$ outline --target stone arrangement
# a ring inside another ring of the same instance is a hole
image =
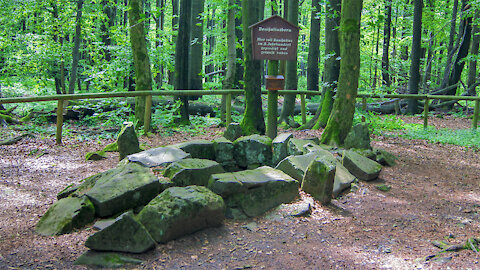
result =
[[[78,263],[88,261],[92,258],[101,257],[100,261],[114,257],[110,252],[142,253],[154,248],[156,243],[164,243],[205,228],[220,226],[225,218],[244,219],[261,215],[282,204],[291,202],[297,198],[301,189],[323,204],[328,204],[333,196],[337,196],[357,179],[367,181],[377,178],[383,165],[395,165],[395,157],[384,150],[372,150],[369,143],[367,148],[346,150],[318,144],[318,138],[298,139],[291,134],[281,134],[273,140],[262,135],[239,136],[236,124],[227,128],[226,136],[212,141],[200,140],[146,150],[139,153],[137,137],[131,135],[130,126],[126,125],[127,136],[120,134],[117,142],[120,155],[124,157],[117,167],[85,179],[79,185],[67,187],[57,195],[58,200],[45,214],[36,225],[36,232],[42,235],[51,236],[69,233],[99,219],[93,226],[97,231],[88,238],[85,244],[91,250],[82,256]],[[370,136],[357,126],[349,137],[350,144],[355,145],[355,136]],[[129,140],[133,140],[134,149],[130,148],[122,152]],[[367,145],[362,137],[361,146]]]

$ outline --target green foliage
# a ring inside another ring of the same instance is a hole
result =
[[[480,150],[480,130],[460,130],[440,129],[436,129],[430,126],[427,130],[421,129],[409,130],[404,134],[402,136],[409,139],[417,139],[426,140],[432,143],[451,144],[455,145],[462,146],[476,150]]]

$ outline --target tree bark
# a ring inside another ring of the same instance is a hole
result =
[[[296,95],[289,94],[284,96],[284,101],[279,121],[279,124],[285,121],[289,126],[294,127],[298,127],[299,125],[293,121],[293,112],[295,105]],[[297,57],[295,60],[286,62],[286,66],[285,87],[288,90],[297,90],[298,86],[297,61]],[[288,7],[288,16],[287,20],[294,25],[298,25],[298,0],[289,0]]]
[[[129,11],[128,15],[130,27],[130,41],[132,48],[133,59],[135,71],[135,81],[136,83],[135,90],[138,91],[152,90],[152,76],[150,66],[150,62],[148,54],[143,22],[141,20],[143,12],[142,9],[142,4],[141,0],[129,0]],[[137,127],[144,125],[145,105],[146,97],[136,97],[135,108],[135,118],[137,121]]]
[[[195,90],[203,90],[203,85],[202,81],[203,77],[202,75],[203,63],[203,22],[204,0],[192,0],[191,21],[191,31],[190,42],[187,44],[190,44],[189,59],[189,84],[188,89]]]
[[[474,59],[470,61],[469,66],[468,78],[467,85],[467,90],[466,95],[471,96],[476,96],[476,87],[472,87],[477,81],[477,62],[474,57]],[[472,43],[471,50],[470,54],[476,57],[478,56],[479,47],[480,39],[480,30],[477,24],[475,23],[473,27],[472,34]],[[475,10],[475,17],[474,22],[475,22],[480,18],[480,14],[479,10]]]
[[[227,29],[227,65],[225,78],[223,82],[223,89],[233,89],[235,81],[236,74],[236,47],[235,24],[235,17],[236,11],[235,4],[235,0],[228,0]],[[226,114],[226,97],[227,96],[223,95],[220,113],[221,113],[221,121],[223,124],[226,120],[225,112]]]
[[[320,0],[312,0],[311,24],[310,29],[310,35],[308,56],[307,71],[307,90],[318,91],[319,89],[319,60],[320,33],[321,21],[320,17],[321,11],[321,4]]]
[[[451,72],[451,63],[453,59],[456,49],[454,51],[454,43],[456,31],[456,23],[458,8],[458,0],[454,0],[452,11],[452,15],[450,29],[449,42],[447,50],[448,55],[447,56],[447,60],[445,66],[441,88],[448,86],[448,80],[450,76]]]
[[[387,86],[385,87],[390,87],[391,83],[390,81],[389,66],[389,48],[390,44],[391,26],[392,1],[393,0],[385,0],[386,11],[384,25],[384,39],[382,53],[382,85]]]
[[[79,50],[81,41],[82,18],[82,12],[84,0],[78,0],[77,5],[76,25],[75,29],[74,46],[72,53],[72,61],[71,74],[69,82],[68,94],[74,94],[77,75],[78,64],[80,56]]]
[[[265,123],[262,110],[261,90],[260,85],[261,81],[260,66],[260,61],[256,60],[253,60],[252,43],[251,31],[248,27],[259,21],[259,4],[260,2],[256,0],[242,0],[242,13],[243,33],[245,65],[244,83],[245,87],[245,99],[246,107],[243,119],[240,124],[244,134],[252,134],[256,133],[265,134]]]
[[[355,111],[355,105],[357,94],[359,80],[360,64],[360,27],[361,13],[363,2],[362,0],[343,0],[342,5],[340,29],[340,51],[342,57],[340,61],[340,72],[339,76],[337,96],[334,102],[333,108],[326,127],[321,138],[321,143],[333,145],[342,145],[352,126],[353,118]]]
[[[237,57],[235,77],[235,88],[241,89],[242,88],[241,81],[243,80],[244,72],[244,68],[243,61],[239,61],[239,60],[244,58],[243,53],[242,45],[243,41],[243,30],[241,26],[242,22],[242,17],[236,17],[235,22],[235,33],[237,41],[240,46],[237,46],[236,53]],[[241,7],[242,3],[240,2],[243,0],[235,0],[235,2],[236,6]]]
[[[409,71],[410,76],[408,84],[408,92],[411,94],[418,94],[418,91],[420,79],[420,71],[419,73],[420,65],[421,46],[422,24],[422,16],[423,0],[413,0],[414,6],[413,31],[413,36],[411,58],[410,73]],[[408,102],[408,106],[407,110],[409,114],[416,114],[418,109],[418,101],[414,99],[410,99]]]

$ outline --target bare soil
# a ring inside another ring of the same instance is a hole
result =
[[[261,217],[243,221],[226,220],[224,226],[201,231],[157,247],[146,254],[130,256],[143,260],[144,264],[134,267],[143,269],[480,269],[480,256],[471,250],[447,253],[438,258],[425,261],[425,257],[440,251],[430,243],[434,240],[447,240],[454,244],[464,243],[469,237],[480,237],[480,153],[457,146],[430,144],[424,141],[390,137],[376,137],[372,143],[374,147],[388,150],[399,158],[397,166],[383,169],[378,181],[360,182],[357,190],[345,193],[333,201],[330,207],[316,205],[309,217],[292,218],[288,216],[286,207],[281,207]],[[108,141],[79,142],[66,140],[63,146],[56,146],[52,137],[27,138],[12,146],[0,146],[0,269],[85,269],[85,267],[73,265],[74,260],[88,249],[83,244],[93,230],[88,228],[58,237],[45,237],[34,234],[34,225],[56,199],[56,193],[71,183],[76,183],[88,176],[115,167],[119,155],[109,152],[109,159],[86,163],[84,156],[86,152],[101,149]],[[193,139],[190,135],[178,132],[168,137],[154,136],[140,139],[147,148]],[[470,128],[470,119],[445,118],[430,118],[430,125],[451,128]],[[222,129],[212,127],[196,138],[210,139],[220,136]],[[295,132],[297,137],[320,136],[320,131]],[[375,186],[381,183],[387,184],[393,188],[387,192],[378,191]],[[402,117],[407,122],[422,123],[420,118]],[[308,196],[303,194],[295,203],[299,203]],[[3,135],[13,132],[2,130]]]

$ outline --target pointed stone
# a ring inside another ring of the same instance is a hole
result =
[[[330,203],[332,196],[335,175],[336,165],[337,160],[333,157],[322,156],[318,156],[310,163],[305,173],[302,183],[301,189],[306,192],[310,194],[317,200],[322,204],[326,205]]]
[[[101,251],[115,251],[119,252],[142,253],[147,251],[155,246],[155,242],[142,224],[137,221],[131,212],[127,212],[118,217],[109,225],[89,237],[86,241],[85,245],[92,250]]]
[[[131,122],[126,122],[123,127],[119,134],[117,139],[117,143],[119,154],[119,159],[122,160],[128,155],[140,152],[141,150],[139,146],[139,142],[135,131],[134,124]]]
[[[367,123],[361,123],[352,127],[352,129],[347,135],[344,142],[344,147],[347,149],[355,148],[362,149],[372,149],[370,143],[370,134]]]

